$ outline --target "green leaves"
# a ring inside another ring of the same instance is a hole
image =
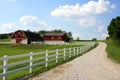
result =
[[[108,33],[110,37],[111,38],[115,39],[120,40],[120,16],[119,16],[114,19],[112,19],[108,27]]]

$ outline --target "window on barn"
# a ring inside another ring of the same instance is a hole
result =
[[[44,38],[47,39],[47,37]]]
[[[54,39],[53,35],[51,38],[52,39]]]
[[[58,37],[58,39],[61,39],[61,37]]]

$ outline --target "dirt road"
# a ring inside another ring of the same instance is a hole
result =
[[[36,75],[35,77],[28,79],[31,80],[120,80],[120,64],[117,64],[113,62],[109,59],[107,57],[107,53],[105,52],[106,44],[104,43],[99,43],[99,44],[96,48],[85,54],[84,55],[77,58],[72,61],[65,64],[59,66],[44,73]]]

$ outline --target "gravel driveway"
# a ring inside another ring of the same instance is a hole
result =
[[[41,74],[39,74],[34,77],[29,79],[30,80],[120,80],[120,64],[115,63],[111,61],[111,60],[107,58],[107,53],[105,52],[106,44],[104,43],[99,43],[99,45],[94,49],[85,54],[84,55],[77,58],[72,61],[59,66],[55,68]]]

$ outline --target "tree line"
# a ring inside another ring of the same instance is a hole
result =
[[[35,31],[33,32],[41,35],[43,35],[48,32],[55,32],[59,33],[60,32],[66,32],[69,38],[69,40],[73,40],[72,33],[70,32],[63,31],[59,29],[59,30],[46,31],[46,30]],[[13,33],[7,33],[3,34],[0,34],[0,39],[9,39],[10,37]],[[32,32],[33,31],[27,30],[28,31]],[[67,39],[66,38],[66,40],[67,40]]]
[[[9,39],[12,34],[13,33],[7,33],[3,34],[0,34],[0,39]]]
[[[109,38],[111,38],[115,40],[119,40],[120,42],[120,16],[117,17],[112,19],[109,25],[108,26],[108,30]],[[108,39],[108,38],[107,37],[107,39]]]

